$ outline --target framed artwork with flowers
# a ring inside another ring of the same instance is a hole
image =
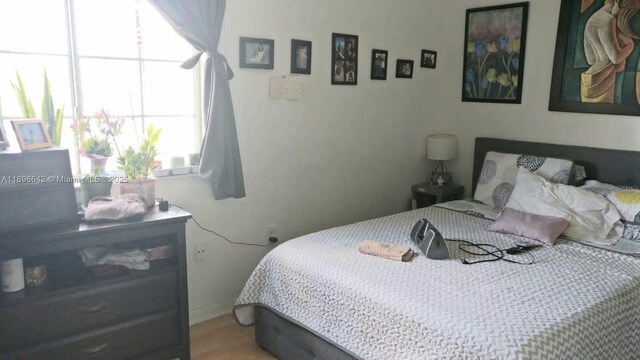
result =
[[[521,104],[524,67],[528,10],[529,2],[470,9],[466,11],[464,58],[462,93],[462,101],[504,103]]]

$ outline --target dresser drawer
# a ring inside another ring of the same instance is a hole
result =
[[[177,311],[169,311],[113,326],[99,330],[85,333],[58,341],[43,344],[36,347],[21,350],[4,356],[0,355],[1,360],[108,360],[133,359],[175,346],[180,344]]]
[[[69,294],[13,305],[0,310],[0,353],[6,352],[96,329],[123,321],[177,308],[177,273],[172,270],[153,275],[79,291]]]

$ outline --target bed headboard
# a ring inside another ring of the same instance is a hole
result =
[[[640,185],[640,152],[565,145],[530,142],[481,137],[476,139],[475,144],[473,175],[473,194],[480,174],[486,153],[492,151],[561,158],[573,160],[577,164],[585,167],[588,179],[596,179],[602,182],[618,185],[636,186]]]

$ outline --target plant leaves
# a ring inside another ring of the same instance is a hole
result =
[[[21,108],[24,117],[29,119],[36,118],[35,111],[32,104],[28,98],[24,84],[21,77],[17,71],[16,73],[17,85],[11,81],[11,85],[13,89]]]

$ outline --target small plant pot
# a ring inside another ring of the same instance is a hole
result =
[[[156,198],[155,195],[155,191],[156,179],[146,179],[142,180],[131,180],[125,183],[124,182],[118,183],[119,187],[119,194],[130,193],[138,193],[147,207],[151,207],[155,205]]]
[[[111,191],[112,183],[108,178],[100,177],[91,177],[93,178],[83,179],[80,184],[83,197],[83,205],[86,207],[91,199],[98,196],[110,196]]]
[[[105,170],[107,161],[109,160],[109,157],[106,157],[98,155],[94,155],[93,157],[90,157],[91,171],[92,174],[96,174],[96,172],[102,173]]]

